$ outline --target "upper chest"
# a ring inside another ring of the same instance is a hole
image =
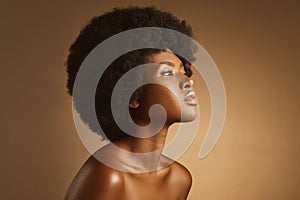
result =
[[[172,200],[177,200],[178,198],[178,191],[174,191],[174,189],[172,186],[172,181],[170,175],[171,174],[165,173],[167,174],[144,175],[140,175],[142,174],[126,176],[124,178],[124,200],[155,200],[167,200],[165,199]]]

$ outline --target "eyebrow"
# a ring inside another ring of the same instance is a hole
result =
[[[170,66],[175,67],[175,64],[172,62],[167,61],[163,61],[158,64],[165,64]],[[180,68],[183,67],[184,67],[182,61],[180,64]]]

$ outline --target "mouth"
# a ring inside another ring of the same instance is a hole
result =
[[[191,90],[192,91],[189,91],[186,95],[184,99],[184,102],[189,105],[196,106],[198,104],[196,95],[195,91]]]

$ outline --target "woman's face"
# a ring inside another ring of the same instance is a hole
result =
[[[172,52],[167,50],[156,54],[151,55],[149,58],[149,63],[154,63],[157,65],[151,65],[146,69],[146,73],[145,78],[156,82],[158,84],[150,84],[145,86],[143,90],[143,95],[139,102],[140,106],[138,107],[148,113],[150,107],[154,104],[158,104],[162,105],[165,109],[167,113],[167,123],[182,122],[186,122],[194,120],[196,116],[196,107],[198,103],[195,92],[193,88],[193,82],[190,78],[185,75],[184,67],[180,59]]]

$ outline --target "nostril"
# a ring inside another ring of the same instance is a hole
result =
[[[191,87],[190,83],[189,82],[185,82],[183,86],[183,89],[190,89]]]

